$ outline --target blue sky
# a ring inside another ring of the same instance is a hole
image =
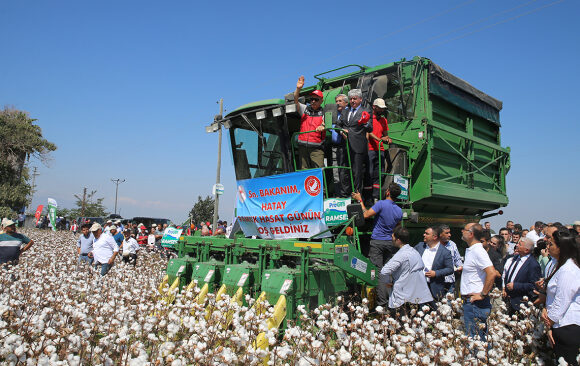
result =
[[[502,121],[502,145],[512,147],[512,168],[507,178],[510,203],[502,217],[490,220],[495,228],[510,218],[527,226],[537,219],[569,221],[580,220],[578,187],[579,117],[574,108],[578,103],[580,32],[576,26],[580,8],[579,1],[483,1],[345,2],[302,2],[86,1],[45,1],[0,1],[0,37],[3,51],[0,60],[0,104],[28,111],[37,121],[47,139],[59,145],[48,168],[35,161],[39,173],[33,207],[52,196],[64,207],[73,207],[75,197],[85,187],[103,197],[108,208],[113,212],[115,190],[111,178],[127,179],[119,188],[119,207],[123,216],[162,216],[181,222],[199,195],[209,195],[216,176],[217,134],[206,134],[204,128],[220,110],[217,101],[223,97],[226,112],[248,102],[282,96],[294,89],[297,76],[304,74],[308,85],[312,83],[312,75],[347,64],[378,65],[417,55],[428,57],[451,72],[504,102]],[[221,201],[220,216],[230,221],[234,207],[235,181],[229,145],[224,138],[222,179],[226,192]]]

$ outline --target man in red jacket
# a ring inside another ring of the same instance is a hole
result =
[[[390,165],[390,160],[385,153],[385,146],[392,142],[388,135],[388,123],[384,114],[386,111],[386,106],[384,101],[381,97],[374,100],[372,107],[373,112],[372,131],[366,134],[369,142],[368,151],[369,162],[368,167],[372,183],[372,195],[375,201],[380,200],[379,193],[379,183],[380,179],[379,172],[379,162],[380,160],[382,172],[389,171],[387,165]]]
[[[300,132],[307,132],[298,135],[298,150],[300,161],[300,169],[305,169],[320,168],[324,167],[324,153],[323,146],[325,134],[324,117],[322,106],[323,94],[321,90],[315,90],[310,94],[309,105],[304,105],[299,102],[300,91],[304,85],[304,77],[300,76],[298,80],[294,94],[294,100],[298,112],[301,116]]]

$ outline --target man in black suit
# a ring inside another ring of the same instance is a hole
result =
[[[520,310],[520,305],[524,296],[527,296],[531,301],[534,296],[535,282],[539,280],[541,276],[541,268],[538,262],[534,256],[530,254],[534,247],[534,243],[532,239],[528,238],[522,238],[515,248],[515,255],[507,260],[504,267],[503,278],[504,289],[503,294],[505,300],[508,305],[509,315],[513,314]]]
[[[365,134],[372,131],[372,112],[367,108],[362,106],[362,93],[360,89],[354,89],[348,92],[349,106],[343,110],[337,124],[338,127],[342,128],[347,136],[350,149],[350,155],[354,184],[354,188],[355,192],[363,192],[365,176],[365,165],[368,159],[368,141]],[[349,188],[346,192],[350,192]]]
[[[425,273],[432,295],[436,300],[444,297],[452,284],[445,282],[445,277],[454,273],[453,259],[450,251],[445,246],[440,244],[440,237],[442,230],[438,225],[434,227],[427,228],[424,233],[424,241],[416,245],[415,248],[422,257],[425,268]]]

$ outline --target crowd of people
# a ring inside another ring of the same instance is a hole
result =
[[[421,242],[411,245],[409,231],[401,225],[402,211],[394,202],[402,189],[392,182],[387,188],[385,198],[367,209],[359,192],[352,193],[352,198],[360,203],[365,218],[376,217],[370,243],[369,258],[380,270],[377,292],[377,305],[395,314],[411,304],[424,304],[434,308],[437,301],[451,294],[462,297],[463,309],[463,319],[467,335],[485,340],[487,335],[487,319],[493,307],[502,309],[501,302],[505,303],[508,315],[523,316],[521,307],[531,300],[535,306],[543,307],[542,319],[548,330],[548,336],[557,359],[562,358],[571,365],[576,365],[580,346],[580,220],[566,227],[561,222],[545,223],[538,221],[528,230],[510,220],[495,234],[489,223],[467,223],[462,229],[462,239],[467,245],[464,257],[460,255],[457,245],[451,239],[451,228],[447,225],[439,225],[426,228]],[[497,287],[502,293],[502,298],[491,301],[490,292]]]
[[[377,292],[377,310],[386,309],[394,315],[414,304],[427,305],[435,309],[438,301],[450,294],[461,297],[463,306],[463,322],[468,336],[485,340],[487,336],[487,319],[493,307],[506,310],[508,315],[516,317],[527,316],[521,311],[529,301],[542,309],[541,316],[557,359],[561,357],[570,364],[576,365],[580,346],[580,220],[567,227],[559,222],[544,223],[538,220],[528,230],[510,220],[496,234],[489,223],[468,223],[462,227],[462,241],[468,244],[462,257],[457,244],[451,240],[451,228],[447,225],[438,225],[425,228],[422,242],[412,244],[409,230],[401,225],[402,209],[394,202],[402,190],[398,184],[392,182],[385,191],[385,198],[376,202],[368,210],[360,193],[352,193],[352,198],[360,203],[365,218],[375,217],[370,243],[369,258],[380,270]],[[79,265],[85,262],[100,270],[101,275],[106,275],[119,255],[124,262],[136,265],[139,251],[143,248],[162,249],[160,242],[165,227],[152,224],[150,228],[134,222],[124,227],[120,221],[109,220],[102,227],[99,223],[83,222],[77,244]],[[16,231],[16,222],[4,218],[0,235],[0,263],[18,263],[18,256],[33,245],[33,241]],[[214,234],[208,221],[187,228],[189,234],[199,230],[202,235],[222,235],[232,228],[225,222],[220,220]],[[490,293],[495,287],[502,292],[501,298],[491,298]]]
[[[388,135],[388,122],[386,116],[387,107],[384,100],[380,98],[373,99],[371,108],[364,106],[362,91],[358,89],[349,90],[348,95],[342,94],[337,95],[335,99],[337,114],[336,120],[332,121],[331,140],[330,146],[324,146],[325,136],[325,124],[322,103],[324,95],[322,91],[318,90],[311,92],[308,98],[308,104],[299,103],[300,92],[304,85],[304,77],[300,76],[294,94],[294,102],[301,118],[300,132],[297,143],[299,165],[301,169],[321,168],[325,166],[325,155],[329,166],[336,166],[347,167],[350,155],[350,166],[352,170],[354,192],[361,192],[365,202],[371,202],[379,199],[380,176],[379,171],[379,163],[382,171],[390,172],[392,164],[384,145],[392,144],[392,140]],[[334,177],[333,196],[340,197],[349,197],[352,192],[352,187],[349,174],[347,169],[334,169]]]

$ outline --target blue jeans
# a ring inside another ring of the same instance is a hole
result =
[[[113,266],[107,263],[101,264],[97,263],[95,266],[95,268],[96,270],[98,266],[101,265],[101,276],[103,276],[107,274],[108,272],[112,267]]]
[[[486,340],[487,330],[487,319],[491,311],[491,306],[490,299],[486,298],[482,300],[471,303],[468,297],[465,297],[463,305],[463,313],[466,332],[469,337],[474,337],[475,335],[479,335],[480,339],[484,341]],[[480,329],[479,324],[483,324],[486,326]]]
[[[87,256],[89,255],[84,255],[80,254],[78,260],[78,264],[80,265],[83,261],[89,263],[90,266],[93,263],[94,259],[94,258]]]

